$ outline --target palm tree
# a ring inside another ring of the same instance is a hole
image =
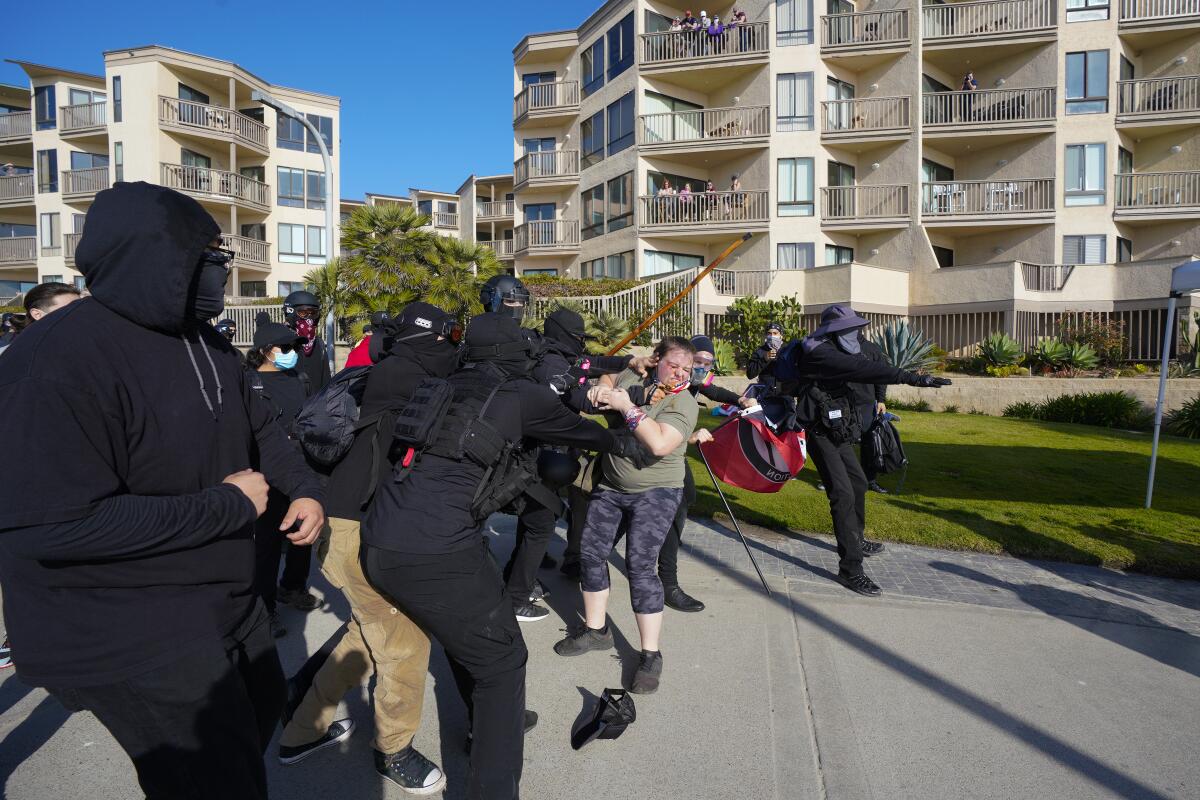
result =
[[[334,258],[324,265],[313,269],[304,275],[304,281],[317,298],[321,308],[325,310],[333,310],[336,317],[340,318],[346,316],[347,308],[355,299],[354,293],[349,287],[349,266],[341,258]]]
[[[418,299],[426,277],[425,262],[437,236],[423,229],[431,220],[407,206],[385,204],[358,207],[342,225],[341,247],[349,253],[345,258],[350,271],[345,274],[351,288],[361,294],[387,294],[402,299],[402,304]]]
[[[493,250],[488,246],[439,235],[424,258],[424,265],[427,271],[421,290],[421,299],[436,306],[461,319],[481,313],[483,309],[479,299],[479,287],[486,280],[500,272],[501,267]]]

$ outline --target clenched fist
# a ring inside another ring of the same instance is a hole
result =
[[[254,505],[257,518],[266,511],[269,487],[263,474],[250,469],[246,469],[228,476],[221,483],[232,485],[239,489]]]

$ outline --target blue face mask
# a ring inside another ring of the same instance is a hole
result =
[[[298,352],[294,349],[286,353],[279,352],[273,356],[273,362],[276,367],[281,370],[287,370],[295,368],[298,362]]]
[[[710,368],[704,367],[693,367],[692,372],[691,383],[696,384],[703,384],[710,371]]]

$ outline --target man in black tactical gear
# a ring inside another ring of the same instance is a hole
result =
[[[852,383],[903,384],[926,388],[937,388],[952,383],[947,379],[900,370],[885,362],[869,360],[861,355],[860,332],[870,323],[847,305],[833,305],[823,312],[820,326],[803,340],[793,367],[798,376],[797,397],[797,417],[807,432],[807,447],[827,490],[839,557],[838,581],[856,593],[877,597],[882,591],[863,571],[866,478],[852,445],[861,437],[861,425],[854,399]]]
[[[481,289],[480,299],[485,311],[509,316],[519,323],[523,320],[530,298],[530,292],[518,278],[508,275],[496,275],[489,279]]]
[[[297,369],[307,375],[314,392],[318,392],[329,383],[331,376],[328,360],[327,346],[319,336],[320,318],[319,300],[310,292],[301,290],[290,293],[285,299],[284,304],[285,318],[288,325],[304,340],[299,351],[299,361]]]
[[[451,396],[428,394],[449,403],[434,415],[421,452],[400,453],[392,478],[380,486],[363,522],[363,563],[370,581],[443,645],[471,719],[473,739],[466,797],[476,800],[507,800],[518,797],[523,755],[526,650],[504,583],[481,533],[488,514],[505,500],[515,498],[535,477],[513,482],[510,455],[519,450],[523,439],[635,456],[645,452],[634,440],[569,412],[550,389],[531,380],[538,345],[507,314],[489,313],[473,318],[466,334],[465,367],[446,380]],[[408,437],[421,425],[420,389],[400,417]]]
[[[887,384],[854,383],[850,385],[854,393],[856,409],[860,419],[863,437],[878,418],[886,412]],[[868,360],[879,362],[886,362],[886,357],[879,345],[867,338],[860,328],[859,339],[861,355]],[[889,492],[877,483],[878,473],[874,466],[860,458],[869,490],[883,495]],[[883,550],[882,543],[866,541],[864,545],[864,554],[872,555]]]

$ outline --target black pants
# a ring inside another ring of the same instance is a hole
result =
[[[839,557],[839,567],[842,572],[853,575],[862,573],[862,539],[865,526],[865,497],[867,481],[851,443],[836,445],[823,435],[817,433],[807,438],[807,447],[825,486],[830,506]]]
[[[876,407],[873,405],[858,409],[864,439],[874,422],[876,415]],[[878,473],[873,463],[868,460],[862,458],[862,446],[860,441],[859,447],[860,463],[865,477],[868,483],[872,483],[876,480]]]
[[[285,516],[290,503],[285,495],[273,489],[269,493],[267,509],[255,524],[255,588],[269,612],[273,613],[276,607],[277,585],[291,591],[304,590],[307,586],[311,562],[312,546],[295,546],[288,542],[284,562],[284,569],[280,577],[279,562],[287,536],[278,529]]]
[[[580,553],[582,533],[586,520],[589,494],[572,485],[568,490],[569,513],[568,518],[567,542],[563,557],[563,564],[578,564],[580,560]]]
[[[532,498],[527,498],[527,505],[518,519],[515,548],[503,572],[508,592],[515,604],[526,603],[533,588],[537,573],[555,529],[559,510],[548,508]]]
[[[367,578],[443,645],[460,693],[470,712],[473,740],[467,791],[468,800],[514,800],[518,797],[522,766],[527,651],[501,576],[484,540],[478,546],[462,551],[433,555],[403,554],[364,545],[363,562]]]
[[[148,800],[266,799],[268,795],[263,756],[280,717],[286,694],[284,678],[263,607],[256,602],[253,613],[230,636],[212,639],[173,662],[118,683],[83,688],[49,689],[70,711],[89,710],[105,726],[133,761],[140,785]]]
[[[678,586],[678,557],[682,534],[687,522],[689,508],[697,499],[697,492],[691,470],[687,469],[685,473],[685,484],[683,488],[683,498],[659,555],[658,566],[659,577],[665,588]]]

